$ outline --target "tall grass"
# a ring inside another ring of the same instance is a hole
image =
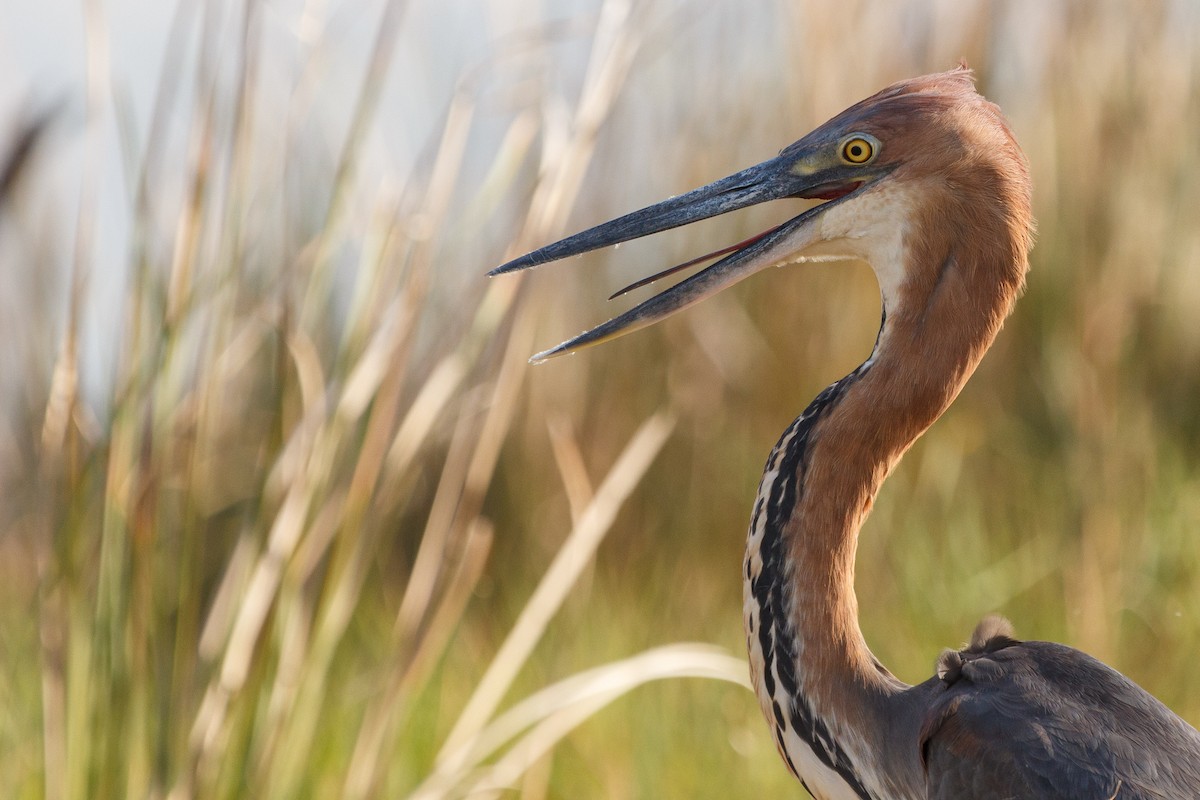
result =
[[[487,50],[440,100],[428,141],[380,175],[388,103],[424,88],[403,47],[439,24],[417,4],[386,3],[354,72],[336,62],[336,24],[302,39],[307,65],[282,86],[262,8],[179,5],[152,115],[117,114],[131,190],[128,288],[110,340],[115,372],[96,389],[85,379],[92,286],[109,274],[94,245],[103,147],[91,148],[72,256],[63,257],[32,218],[37,180],[63,138],[48,137],[5,185],[5,261],[67,264],[60,283],[24,276],[24,315],[2,324],[10,349],[0,450],[0,653],[0,794],[6,797],[774,796],[794,792],[743,682],[738,568],[748,507],[767,448],[810,396],[866,355],[878,313],[877,292],[865,267],[775,271],[655,329],[574,358],[531,369],[527,356],[608,313],[592,300],[632,276],[749,234],[787,210],[767,208],[522,277],[484,281],[487,267],[567,232],[757,162],[844,106],[891,80],[968,60],[1011,118],[1033,163],[1041,230],[1028,292],[993,352],[955,407],[912,452],[879,500],[859,553],[859,595],[867,637],[880,658],[909,680],[924,679],[939,648],[960,641],[983,612],[1008,613],[1021,635],[1077,644],[1125,671],[1194,722],[1200,719],[1200,690],[1189,663],[1200,641],[1200,409],[1200,217],[1200,154],[1186,136],[1200,125],[1200,21],[1187,3],[1153,2],[1133,16],[1117,4],[1074,3],[1034,10],[980,3],[783,3],[750,13],[742,5],[599,2],[511,25],[500,2],[463,37],[483,35]],[[89,113],[99,119],[120,95],[108,84],[103,9],[89,4]],[[621,275],[584,273],[602,262]]]

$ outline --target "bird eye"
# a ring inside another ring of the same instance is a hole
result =
[[[843,160],[851,164],[863,164],[871,160],[875,153],[875,147],[869,140],[861,136],[854,136],[843,143],[841,153]]]

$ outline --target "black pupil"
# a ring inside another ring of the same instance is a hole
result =
[[[863,149],[861,145],[855,144],[850,147],[850,153],[853,158],[860,158],[863,154]]]

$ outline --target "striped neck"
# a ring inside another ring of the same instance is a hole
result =
[[[872,797],[845,743],[846,734],[835,721],[833,704],[828,703],[819,681],[823,657],[836,656],[838,675],[866,676],[863,663],[872,659],[857,624],[853,591],[847,596],[838,591],[826,604],[814,602],[821,590],[800,594],[790,588],[803,575],[814,575],[805,559],[798,563],[793,555],[796,536],[791,530],[810,490],[805,480],[811,460],[811,450],[828,415],[870,368],[869,362],[823,391],[786,430],[770,454],[754,506],[744,567],[744,616],[753,682],[779,751],[791,772],[816,796]],[[841,566],[853,586],[853,553]]]
[[[853,585],[857,534],[882,481],[918,432],[905,441],[886,442],[854,421],[855,410],[878,390],[890,370],[886,359],[881,363],[877,352],[859,368],[821,392],[784,433],[770,455],[754,508],[745,560],[745,620],[754,681],[764,711],[788,767],[816,797],[861,798],[904,796],[892,788],[882,795],[879,789],[890,777],[869,772],[879,762],[866,756],[879,750],[876,739],[887,730],[884,708],[887,698],[907,688],[873,657],[861,633]],[[886,322],[880,340],[888,333]]]
[[[919,766],[891,727],[901,717],[891,702],[909,687],[891,675],[871,654],[859,627],[853,581],[858,534],[881,485],[906,450],[949,407],[993,339],[1020,286],[1006,275],[974,292],[981,314],[960,314],[963,276],[988,276],[988,271],[972,269],[969,257],[948,247],[934,264],[936,278],[918,292],[910,286],[895,311],[888,307],[873,354],[863,365],[822,392],[784,433],[769,458],[754,508],[745,561],[744,613],[753,677],[762,707],[788,766],[818,798],[921,797]]]

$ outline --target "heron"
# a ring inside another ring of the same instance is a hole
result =
[[[776,199],[799,198],[823,201],[772,229],[709,256],[722,259],[611,320],[530,359],[539,362],[647,326],[771,265],[835,258],[865,260],[876,274],[882,300],[882,322],[871,354],[860,366],[821,392],[784,432],[768,458],[753,507],[744,560],[744,620],[752,683],[784,763],[812,795],[823,800],[949,798],[1200,798],[1200,733],[1127,677],[1079,650],[1051,642],[1018,640],[1007,620],[992,615],[979,623],[965,648],[942,652],[933,677],[915,686],[899,680],[872,654],[860,629],[853,580],[859,531],[883,482],[909,447],[952,403],[993,341],[1023,288],[1034,231],[1028,162],[999,108],[976,91],[972,72],[963,64],[950,71],[901,81],[843,111],[769,160],[690,192],[593,227],[503,264],[490,274],[512,272]]]

